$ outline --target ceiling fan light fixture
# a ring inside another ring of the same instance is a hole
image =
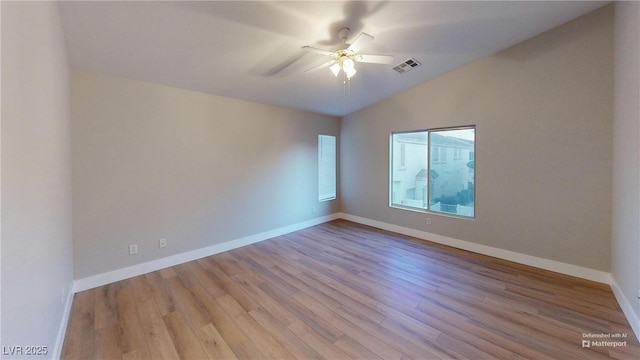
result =
[[[353,59],[347,58],[342,63],[342,69],[344,70],[345,74],[347,76],[348,80],[356,74],[355,63]]]
[[[332,65],[330,67],[331,72],[337,77],[341,69],[341,68],[340,64],[336,62]]]

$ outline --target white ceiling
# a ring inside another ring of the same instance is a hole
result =
[[[479,58],[492,54],[602,6],[605,2],[552,1],[467,1],[383,1],[377,2],[329,1],[273,2],[269,1],[151,2],[89,2],[63,2],[59,4],[71,67],[219,95],[340,116],[364,107]],[[351,80],[350,93],[345,103],[343,80],[334,77],[327,68],[308,73],[304,71],[329,59],[317,54],[303,52],[300,46],[309,45],[330,50],[340,44],[337,34],[338,28],[351,27],[351,40],[362,31],[376,38],[360,52],[394,55],[392,65],[357,64],[358,74]],[[424,64],[405,74],[398,74],[390,68],[412,56]]]

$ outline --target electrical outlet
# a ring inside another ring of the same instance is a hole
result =
[[[165,248],[167,245],[167,240],[166,238],[162,238],[161,240],[160,238],[158,244],[159,248]]]
[[[427,217],[426,219],[426,223],[427,225],[431,225],[432,224],[431,219],[432,218]]]
[[[132,244],[130,245],[129,246],[129,255],[133,255],[138,253],[138,245],[136,244]]]

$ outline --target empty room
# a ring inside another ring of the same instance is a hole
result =
[[[581,1],[1,1],[0,208],[1,358],[15,359],[640,359],[640,2]]]

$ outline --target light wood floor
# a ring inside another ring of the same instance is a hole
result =
[[[448,359],[452,358],[467,359],[640,359],[640,347],[608,286],[442,246],[345,221],[338,220],[228,252],[75,294],[62,359],[206,359]],[[627,338],[599,340],[626,342],[625,346],[582,346],[584,334],[622,334]]]

